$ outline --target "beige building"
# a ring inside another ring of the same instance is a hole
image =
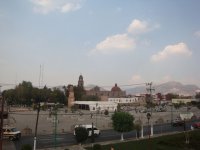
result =
[[[172,103],[177,104],[182,103],[186,104],[192,102],[192,101],[196,101],[196,99],[172,99]]]
[[[103,91],[100,89],[101,88],[97,86],[91,89],[86,91],[86,95],[90,95],[97,96],[99,97],[101,101],[108,101],[108,98],[119,98],[126,97],[126,92],[121,90],[117,85],[116,83],[115,86],[112,87],[110,91],[103,90]]]
[[[69,90],[68,103],[68,108],[70,108],[75,104],[73,104],[75,100],[74,94],[73,87],[72,85],[69,85]]]

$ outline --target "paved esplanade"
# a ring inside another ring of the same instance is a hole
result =
[[[93,122],[98,128],[102,130],[107,129],[111,129],[112,127],[111,114],[110,112],[108,116],[106,116],[102,113],[98,114],[94,113],[96,112],[82,111],[82,115],[80,112],[70,113],[72,112],[65,113],[65,109],[61,109],[58,113],[57,118],[57,133],[73,132],[73,126],[76,124],[90,124]],[[36,120],[36,111],[29,110],[19,111],[20,109],[13,111],[15,109],[11,109],[10,119],[6,122],[13,126],[17,127],[22,133],[22,137],[23,135],[25,130],[23,129],[28,128],[32,129],[32,133],[34,133],[35,126]],[[40,111],[40,113],[38,125],[38,134],[49,134],[54,133],[55,125],[55,120],[53,115],[49,116],[49,111]],[[158,120],[159,118],[163,118],[164,122],[164,123],[171,122],[171,119],[172,115],[170,107],[169,107],[167,112],[153,112],[152,116],[154,116],[149,120],[155,124]],[[128,112],[134,115],[135,120],[139,120],[138,119],[142,120],[143,124],[147,126],[147,120],[146,113],[136,113],[134,108],[133,110]],[[176,118],[180,113],[185,112],[187,111],[186,107],[184,107],[177,110],[174,109],[173,116],[173,118]],[[190,111],[194,113],[196,116],[200,116],[200,112],[196,107],[192,107]],[[90,114],[93,113],[93,115]]]

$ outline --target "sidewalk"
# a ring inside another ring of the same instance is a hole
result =
[[[51,148],[37,149],[40,150],[86,150],[84,149],[84,145],[82,146],[78,145],[74,145],[72,146],[67,146],[61,147]]]
[[[37,149],[40,150],[85,150],[84,147],[88,147],[92,146],[92,143],[91,143],[87,144],[82,145],[84,146],[75,145],[71,146],[58,147],[55,149],[56,148],[51,148]],[[93,143],[94,144],[106,145],[111,144],[126,142],[130,141],[134,141],[139,140],[148,139],[148,136],[143,136],[145,137],[137,139],[134,137],[135,138],[124,139],[124,141],[119,140],[121,139],[115,140],[100,142]],[[150,138],[155,138],[161,136],[167,135],[171,135],[179,133],[182,133],[180,132],[174,132],[170,133],[156,134]]]
[[[11,141],[3,140],[3,145],[2,150],[16,150],[14,143]]]

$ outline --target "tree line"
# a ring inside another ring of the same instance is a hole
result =
[[[51,102],[65,104],[67,99],[67,91],[65,87],[63,85],[62,90],[58,88],[49,88],[46,86],[45,86],[42,88],[34,87],[31,82],[27,81],[24,81],[18,85],[13,89],[4,90],[3,93],[2,92],[4,98],[8,105],[21,105],[30,106],[34,103],[41,102]]]
[[[68,104],[69,88],[70,85],[66,86],[63,86],[59,88],[58,87],[50,88],[49,88],[46,86],[40,88],[36,87],[34,87],[30,81],[22,81],[22,83],[20,83],[13,89],[4,90],[3,93],[2,92],[4,98],[8,105],[19,105],[30,106],[35,103],[41,102],[45,102],[58,103],[66,105]],[[97,101],[100,99],[96,96],[88,95],[86,95],[86,92],[83,87],[75,86],[73,86],[75,100],[84,101]]]

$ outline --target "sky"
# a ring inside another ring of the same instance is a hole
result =
[[[13,0],[2,0],[0,3],[0,84],[18,84],[23,81],[31,81],[35,86],[42,85],[53,86],[73,84],[77,86],[79,74],[83,75],[85,85],[94,84],[101,86],[113,85],[116,83],[119,85],[125,85],[152,82],[156,84],[172,81],[177,81],[186,84],[194,84],[200,86],[200,25],[200,0]]]

